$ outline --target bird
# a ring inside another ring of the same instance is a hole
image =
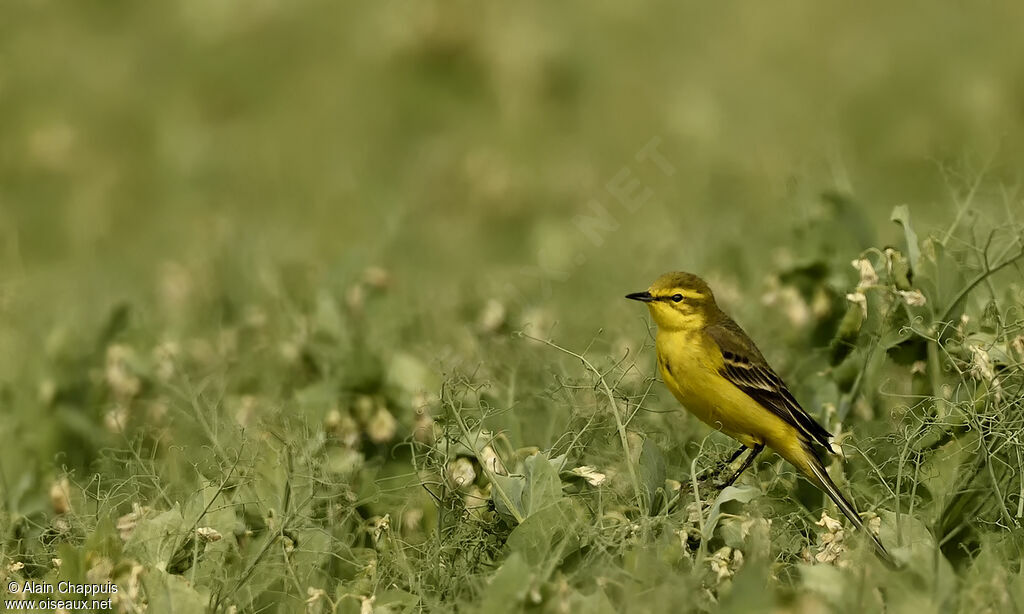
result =
[[[879,557],[891,567],[896,562],[876,535],[865,528],[856,508],[829,476],[816,448],[835,454],[831,434],[804,410],[743,329],[719,307],[709,285],[697,275],[684,272],[670,272],[661,276],[645,291],[628,294],[625,298],[646,303],[657,327],[656,342],[657,365],[662,379],[675,398],[701,421],[738,441],[742,446],[728,462],[729,466],[744,452],[750,450],[742,465],[724,481],[723,486],[733,483],[767,446],[793,465],[813,484],[828,495],[846,517],[860,530],[869,536]]]

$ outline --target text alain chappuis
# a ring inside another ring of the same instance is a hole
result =
[[[12,581],[7,584],[8,593],[25,598],[38,595],[80,596],[93,601],[90,605],[94,607],[105,607],[95,602],[95,599],[104,600],[109,604],[110,597],[118,592],[118,586],[112,582],[98,583],[77,583],[66,581],[61,581],[56,583],[42,582],[28,580],[23,583]]]

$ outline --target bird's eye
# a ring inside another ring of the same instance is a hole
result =
[[[684,297],[680,294],[676,294],[671,297],[671,300],[677,303],[681,302],[682,301]]]

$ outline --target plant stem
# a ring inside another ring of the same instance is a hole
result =
[[[521,333],[525,337],[542,343],[560,351],[581,361],[587,369],[593,373],[597,378],[601,387],[607,398],[613,413],[622,446],[626,456],[626,463],[637,504],[641,512],[645,509],[643,493],[633,462],[626,431],[626,427],[613,394],[602,374],[582,355],[560,346],[548,340],[537,338]]]
[[[985,270],[977,276],[961,290],[945,309],[937,321],[946,321],[959,302],[965,298],[976,286],[995,273],[1018,260],[1024,256],[1024,247],[1022,247],[1017,254],[1005,260],[1001,263],[993,267],[989,267],[986,262]]]
[[[518,524],[523,522],[525,518],[501,485],[499,480],[495,479],[495,474],[486,462],[482,462],[482,454],[477,445],[476,438],[471,433],[458,410],[455,408],[454,403],[450,403],[450,408],[457,424],[465,439],[467,444],[480,462],[481,467],[493,487],[502,501],[512,514]]]

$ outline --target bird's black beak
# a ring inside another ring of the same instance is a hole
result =
[[[629,294],[625,296],[625,298],[639,301],[644,302],[651,302],[656,299],[647,291],[643,292],[638,292]]]

